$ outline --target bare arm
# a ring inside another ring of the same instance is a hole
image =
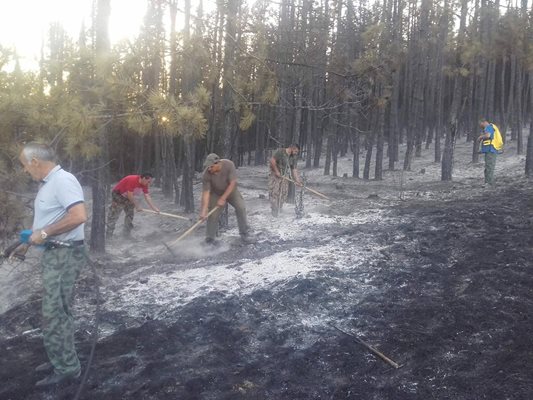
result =
[[[151,196],[145,192],[144,197],[147,203],[151,208],[154,211],[159,213],[160,212],[159,208],[154,205],[152,201]]]
[[[127,197],[129,201],[133,204],[136,211],[141,211],[142,209],[142,208],[137,202],[133,194],[133,192],[129,191],[127,193]]]
[[[298,168],[293,168],[292,171],[292,175],[294,179],[295,182],[299,185],[303,185],[300,179],[299,172],[297,169]]]
[[[39,230],[33,232],[30,238],[30,243],[38,245],[43,243],[44,241],[41,237],[41,232],[45,231],[48,236],[53,236],[70,231],[87,221],[87,215],[84,203],[79,203],[69,208],[65,216],[54,224],[48,225]]]
[[[204,220],[207,216],[208,212],[208,208],[210,195],[210,191],[208,190],[202,192],[201,199],[200,218]]]
[[[274,173],[277,177],[281,177],[281,174],[277,166],[277,165],[276,161],[274,157],[271,157],[270,162],[270,166]]]
[[[235,188],[237,184],[237,181],[238,180],[234,179],[230,181],[230,183],[223,194],[219,199],[217,202],[217,206],[219,207],[223,207],[224,206],[226,202],[228,197]]]

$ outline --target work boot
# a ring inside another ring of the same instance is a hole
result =
[[[257,238],[253,235],[248,232],[240,234],[242,242],[245,244],[252,244],[257,243]]]
[[[47,377],[37,382],[35,386],[38,387],[45,387],[54,385],[67,382],[72,381],[80,377],[81,373],[81,370],[78,370],[77,372],[65,374],[61,374],[53,373]]]
[[[208,245],[212,247],[216,247],[219,246],[220,243],[213,238],[208,237],[205,239],[205,243]]]

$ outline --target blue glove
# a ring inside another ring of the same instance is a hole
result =
[[[27,229],[20,232],[20,242],[24,243],[25,244],[29,244],[30,242],[30,238],[33,232],[29,229]]]

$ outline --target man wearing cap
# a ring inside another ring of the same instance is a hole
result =
[[[125,237],[130,238],[133,227],[134,211],[142,211],[142,208],[135,198],[135,194],[142,192],[147,203],[154,212],[161,212],[153,203],[149,191],[149,187],[152,182],[153,176],[151,173],[144,173],[140,175],[129,175],[120,180],[115,186],[112,191],[112,200],[108,216],[106,237],[110,239],[113,235],[114,229],[121,212],[124,210],[125,214],[123,230]]]
[[[35,181],[42,182],[35,199],[33,225],[27,243],[18,253],[26,251],[29,245],[36,245],[42,251],[41,262],[43,289],[42,305],[43,325],[42,329],[44,345],[49,361],[37,367],[36,372],[53,371],[52,374],[37,382],[36,387],[45,387],[73,380],[80,376],[81,366],[76,352],[74,339],[75,327],[72,312],[72,300],[75,283],[80,272],[87,262],[84,245],[84,225],[87,219],[82,187],[76,178],[56,164],[54,150],[45,144],[33,142],[25,145],[20,154],[19,159],[25,170]]]
[[[277,217],[283,205],[287,198],[289,185],[289,181],[283,178],[288,178],[295,181],[297,184],[301,185],[301,183],[297,168],[297,157],[300,148],[298,144],[292,144],[288,147],[278,149],[273,155],[270,160],[270,171],[268,184],[269,190],[269,198],[271,206],[272,216]]]
[[[211,214],[207,220],[206,243],[215,244],[215,237],[217,233],[219,216],[227,202],[234,207],[237,219],[239,232],[244,243],[251,243],[255,241],[249,234],[249,227],[247,221],[246,210],[244,200],[237,188],[237,182],[236,169],[234,163],[230,160],[226,159],[222,159],[216,154],[212,153],[207,156],[203,166],[204,170],[203,177],[203,183],[200,212],[200,219],[207,219],[208,211],[218,206],[218,209]]]

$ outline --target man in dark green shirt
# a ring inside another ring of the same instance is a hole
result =
[[[298,144],[292,144],[288,147],[278,149],[273,155],[270,160],[269,189],[269,197],[273,216],[277,217],[279,212],[287,198],[289,181],[283,178],[291,179],[301,186],[301,183],[297,168],[297,158],[300,148]]]

